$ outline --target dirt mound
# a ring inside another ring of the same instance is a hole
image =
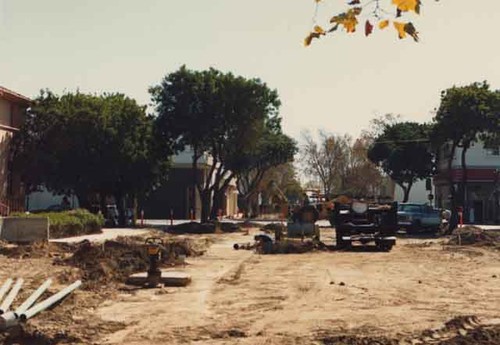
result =
[[[168,227],[167,232],[174,234],[207,234],[216,233],[217,229],[216,224],[212,222],[208,223],[189,222]],[[227,222],[220,222],[218,225],[218,229],[223,232],[237,232],[241,230],[241,226],[238,224]]]
[[[394,345],[409,344],[432,345],[496,345],[500,344],[500,325],[480,325],[477,317],[473,316],[462,316],[449,320],[441,329],[433,329],[425,330],[419,334],[403,338],[392,338],[381,336],[372,336],[340,335],[330,336],[324,333],[318,335],[318,339],[325,345]]]
[[[489,327],[478,327],[474,329],[468,331],[464,334],[459,334],[452,338],[438,343],[440,345],[496,345],[500,344],[500,326],[493,326]]]
[[[56,261],[57,264],[69,265],[80,268],[83,272],[84,289],[93,289],[108,283],[117,282],[123,282],[130,274],[146,270],[149,266],[149,258],[146,252],[146,248],[143,240],[139,240],[132,238],[124,237],[111,241],[107,241],[102,244],[95,244],[88,242],[83,242],[78,245],[73,255],[68,258]],[[165,266],[170,265],[176,265],[179,255],[192,256],[202,255],[203,251],[197,248],[193,244],[190,240],[186,239],[180,240],[164,240],[161,256],[161,265]]]
[[[325,345],[399,345],[399,340],[391,339],[383,337],[368,337],[346,336],[336,336],[330,337],[326,336],[328,337],[321,338],[321,342]]]
[[[491,246],[496,247],[500,249],[500,232],[490,231],[485,231],[480,228],[473,226],[464,226],[464,227],[456,229],[447,244],[454,245],[468,245],[487,246]]]
[[[40,258],[49,256],[59,256],[65,253],[70,253],[75,250],[75,246],[71,244],[62,243],[42,242],[37,242],[30,244],[20,244],[18,245],[14,244],[0,243],[0,254],[9,258],[19,259]]]

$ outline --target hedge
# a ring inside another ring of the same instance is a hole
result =
[[[71,211],[38,213],[34,214],[26,213],[15,213],[11,216],[24,217],[48,217],[50,226],[50,238],[60,238],[84,235],[89,234],[101,233],[104,222],[104,218],[100,213],[99,215],[93,214],[84,209],[69,210]]]

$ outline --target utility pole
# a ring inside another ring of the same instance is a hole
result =
[[[494,192],[495,212],[495,223],[500,224],[499,199],[500,193],[499,189],[500,169],[495,169],[494,172]]]

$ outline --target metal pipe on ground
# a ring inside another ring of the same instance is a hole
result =
[[[0,332],[2,332],[8,330],[8,329],[19,325],[19,320],[13,312],[10,311],[0,316]]]
[[[16,282],[14,286],[0,306],[0,315],[6,313],[17,296],[24,282],[24,279],[20,278],[19,278]]]
[[[25,321],[48,308],[54,304],[61,300],[72,292],[79,287],[83,283],[79,280],[74,283],[61,290],[57,293],[41,302],[32,307],[20,315],[21,321]]]
[[[35,292],[33,292],[27,300],[20,306],[15,310],[15,314],[18,316],[20,315],[30,308],[43,293],[48,289],[52,282],[52,279],[48,278]]]
[[[13,280],[10,278],[6,280],[0,289],[0,304],[3,298],[10,288],[12,284]]]

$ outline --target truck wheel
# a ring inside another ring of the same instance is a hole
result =
[[[386,243],[382,241],[383,242],[379,242],[377,246],[380,251],[386,252],[390,252],[392,249],[393,245],[389,243]]]
[[[336,230],[336,245],[337,249],[345,249],[349,247],[350,243],[350,241],[346,241],[342,239],[343,234],[344,235],[342,231],[340,231]]]
[[[408,228],[407,233],[408,234],[418,234],[420,232],[421,228],[421,224],[419,220],[417,220]]]

